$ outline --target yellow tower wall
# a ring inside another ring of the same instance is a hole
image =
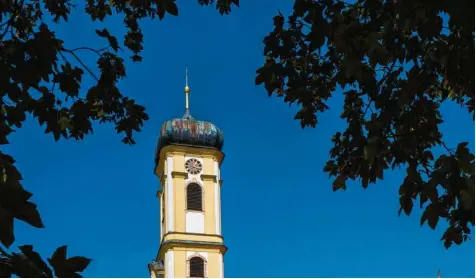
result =
[[[208,154],[211,150],[203,150],[195,148],[188,148],[180,147],[180,149],[192,149],[187,152],[179,152],[171,150],[163,153],[164,157],[171,157],[172,165],[171,177],[173,186],[173,212],[174,220],[170,223],[168,213],[165,219],[166,226],[166,232],[171,231],[186,232],[186,187],[190,182],[184,166],[186,158],[191,157],[203,160],[203,172],[200,178],[195,181],[203,187],[204,191],[203,202],[204,200],[204,234],[220,234],[221,230],[216,222],[221,223],[218,219],[220,216],[219,212],[220,186],[218,179],[220,173],[217,173],[215,165],[219,165],[222,158],[222,156]],[[164,176],[162,189],[165,196],[165,209],[169,209],[167,194],[168,179],[167,174],[168,170],[166,162],[158,165],[156,172]]]
[[[226,251],[221,234],[221,216],[220,191],[221,185],[219,167],[223,159],[223,153],[217,150],[196,148],[181,146],[169,146],[162,148],[155,171],[160,178],[162,191],[157,195],[160,199],[164,195],[164,211],[160,211],[162,221],[162,214],[165,210],[165,229],[161,234],[161,247],[156,260],[164,260],[165,276],[183,278],[187,277],[188,261],[193,255],[199,255],[206,260],[206,277],[219,278],[224,276],[223,269],[223,255]],[[190,182],[195,182],[201,185],[203,190],[203,212],[186,211],[186,187]],[[185,169],[185,162],[190,158],[198,159],[202,164],[203,169],[201,175],[189,175]],[[188,224],[187,218],[196,218]],[[198,216],[202,213],[203,217]]]

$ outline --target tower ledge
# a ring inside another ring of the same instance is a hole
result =
[[[224,255],[228,249],[223,243],[219,242],[198,241],[190,240],[179,240],[175,239],[173,240],[169,240],[165,241],[161,244],[157,255],[157,259],[163,258],[165,251],[175,248],[183,248],[188,249],[193,248],[202,249],[215,249]]]
[[[159,171],[165,169],[163,168],[164,160],[157,159],[163,157],[167,154],[177,155],[188,154],[193,154],[200,155],[203,157],[209,157],[213,158],[217,161],[220,166],[225,158],[225,154],[219,149],[215,148],[207,148],[195,146],[180,144],[172,144],[163,147],[160,149],[160,153],[156,153],[156,162],[154,172],[156,175],[162,178],[164,175]]]

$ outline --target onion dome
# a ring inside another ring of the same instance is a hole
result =
[[[188,86],[188,78],[186,74],[186,85],[185,89],[186,101],[186,110],[185,115],[181,118],[177,118],[167,121],[162,125],[156,147],[155,162],[157,164],[161,149],[166,146],[171,145],[183,145],[204,148],[208,148],[221,150],[223,146],[224,140],[223,133],[213,124],[209,122],[201,121],[196,120],[189,112],[189,106],[188,97],[190,90]]]

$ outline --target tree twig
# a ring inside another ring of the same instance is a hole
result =
[[[89,47],[80,47],[68,50],[66,50],[64,51],[73,52],[79,50],[88,50],[96,53],[97,55],[102,56],[102,54],[101,52],[106,50],[111,46],[108,46],[97,50]]]
[[[60,52],[60,54],[64,57],[61,53],[61,51],[64,51],[70,53],[82,66],[92,77],[96,79],[96,81],[99,81],[99,79],[81,60],[74,52],[74,51],[62,48]]]
[[[453,150],[448,147],[447,146],[442,140],[438,140],[438,143],[444,147],[449,154],[450,152],[450,155],[456,159],[456,155],[454,154]]]

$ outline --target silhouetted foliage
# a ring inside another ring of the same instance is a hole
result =
[[[474,0],[363,0],[353,1],[323,0],[296,0],[292,14],[286,18],[280,12],[274,19],[274,30],[264,39],[266,59],[263,66],[257,71],[256,84],[263,84],[270,95],[284,96],[284,102],[300,104],[300,109],[294,118],[300,120],[302,127],[315,127],[318,122],[318,114],[328,110],[326,102],[340,88],[345,99],[341,117],[348,122],[344,132],[337,132],[332,139],[334,146],[330,151],[330,159],[323,169],[333,178],[333,190],[346,189],[347,179],[360,180],[364,188],[384,177],[384,170],[406,166],[407,173],[400,187],[400,212],[410,215],[415,201],[424,209],[420,222],[434,229],[441,217],[447,222],[448,227],[442,238],[447,249],[453,243],[460,244],[468,239],[474,224],[475,201],[474,156],[463,141],[454,150],[445,144],[439,126],[444,120],[440,113],[440,105],[447,100],[459,104],[474,116]],[[445,150],[437,159],[434,155],[435,146]]]
[[[79,11],[80,7],[69,0],[0,0],[0,94],[1,100],[0,123],[0,145],[8,144],[9,135],[22,126],[27,114],[32,115],[40,124],[45,126],[45,133],[51,133],[55,140],[64,139],[72,139],[81,140],[92,131],[92,122],[113,123],[117,132],[124,135],[122,141],[127,144],[134,144],[133,133],[138,132],[148,117],[143,107],[124,95],[117,86],[117,82],[126,76],[124,60],[119,54],[122,49],[117,38],[106,29],[95,30],[96,34],[105,40],[105,47],[99,49],[88,46],[66,47],[63,40],[53,32],[51,26],[65,23],[73,11]],[[131,59],[136,62],[142,59],[140,55],[143,49],[143,36],[140,26],[140,19],[163,19],[166,14],[179,15],[175,0],[134,1],[130,0],[87,0],[84,4],[85,11],[93,21],[102,21],[111,15],[122,16],[127,30],[122,45],[132,53]],[[14,165],[15,160],[0,150],[0,242],[8,249],[14,242],[14,219],[23,221],[37,228],[43,228],[43,224],[36,205],[28,200],[33,196],[21,186],[22,176]],[[30,245],[19,246],[20,253],[10,253],[0,248],[0,276],[40,277],[81,277],[79,273],[87,267],[90,260],[83,257],[66,258],[66,246],[60,247],[48,261],[50,268]],[[233,5],[238,6],[238,0],[198,0],[199,5],[216,4],[216,9],[222,14],[229,14]],[[97,55],[97,64],[100,74],[96,75],[81,59],[80,51],[88,51]],[[82,88],[82,79],[85,72],[94,78],[95,82],[89,89]]]
[[[18,247],[22,253],[15,253],[9,254],[1,248],[0,253],[0,276],[4,278],[13,275],[24,278],[37,278],[41,277],[46,278],[52,278],[54,273],[55,277],[66,278],[78,278],[83,277],[78,273],[85,270],[91,260],[84,257],[73,257],[67,258],[66,254],[67,248],[66,246],[62,246],[56,249],[52,257],[48,259],[49,266],[45,263],[39,254],[33,250],[33,246],[28,245]]]

